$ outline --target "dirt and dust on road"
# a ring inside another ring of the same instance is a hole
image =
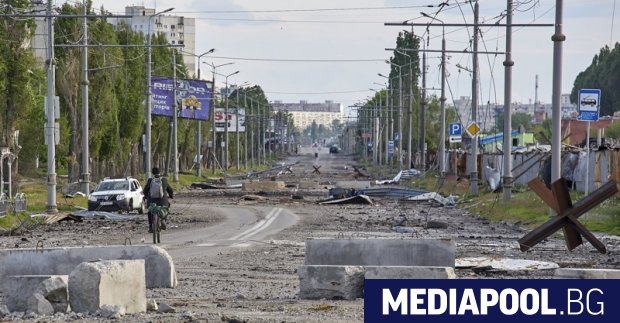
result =
[[[563,240],[557,238],[545,240],[527,253],[520,252],[517,240],[529,231],[517,223],[493,222],[455,207],[445,207],[428,203],[403,203],[395,199],[373,198],[374,204],[320,205],[316,202],[328,198],[328,189],[338,180],[353,180],[357,174],[353,157],[342,154],[330,154],[323,148],[316,159],[313,150],[307,149],[282,161],[294,172],[284,172],[277,179],[286,182],[313,181],[318,183],[316,189],[285,188],[281,193],[268,192],[248,200],[240,189],[183,189],[173,201],[172,213],[167,230],[163,233],[161,247],[167,250],[174,260],[178,277],[178,287],[173,289],[148,289],[147,297],[174,307],[174,312],[164,313],[150,312],[125,316],[116,321],[127,322],[358,322],[363,321],[363,300],[299,300],[299,280],[296,269],[304,263],[304,241],[309,238],[398,238],[402,239],[441,238],[451,239],[456,243],[457,272],[458,278],[543,278],[552,276],[554,266],[534,262],[521,265],[517,262],[496,266],[481,261],[485,259],[518,259],[550,262],[559,267],[619,268],[620,240],[617,236],[596,235],[608,247],[608,253],[602,256],[587,243],[571,252],[567,251]],[[0,237],[0,248],[35,248],[38,243],[46,247],[127,244],[149,244],[146,216],[137,215],[129,220],[117,221],[103,220],[69,221],[39,226],[19,236]],[[105,319],[89,314],[57,314],[43,318],[13,313],[3,319],[47,322],[73,320],[97,321]],[[267,180],[276,173],[265,173],[257,176]],[[314,173],[314,166],[321,165],[320,174]]]

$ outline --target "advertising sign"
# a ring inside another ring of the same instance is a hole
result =
[[[237,108],[229,108],[227,117],[225,114],[225,108],[215,108],[215,120],[216,132],[225,132],[226,128],[226,122],[228,122],[228,132],[233,133],[237,131]],[[245,132],[245,108],[239,108],[239,114],[238,118],[239,122],[239,132]]]
[[[176,85],[177,93],[177,104],[179,111],[178,117],[199,120],[209,120],[211,102],[213,95],[213,87],[211,82],[199,80],[193,80],[177,79]],[[153,76],[151,79],[152,103],[152,114],[173,117],[174,93],[173,78]]]

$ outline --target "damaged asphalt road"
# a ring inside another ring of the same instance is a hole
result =
[[[170,253],[175,262],[179,283],[177,289],[147,289],[147,297],[172,308],[165,313],[150,312],[125,316],[117,320],[121,322],[147,321],[168,322],[186,321],[219,322],[363,322],[363,301],[311,300],[298,300],[299,286],[297,268],[304,263],[304,243],[307,238],[445,238],[456,242],[457,274],[460,278],[502,277],[525,278],[551,277],[553,265],[530,262],[517,266],[503,259],[519,259],[550,262],[562,267],[578,267],[617,268],[620,264],[620,237],[596,234],[609,250],[603,256],[587,243],[569,253],[561,239],[548,239],[526,253],[520,251],[517,240],[530,230],[513,223],[495,223],[457,208],[422,202],[400,202],[396,199],[372,197],[373,204],[317,205],[317,201],[328,198],[326,183],[355,180],[354,161],[348,156],[323,152],[315,159],[313,152],[301,150],[299,155],[289,157],[285,164],[294,164],[291,174],[283,174],[277,178],[283,181],[317,181],[316,189],[285,188],[284,193],[260,195],[265,199],[244,199],[245,192],[236,192],[232,189],[193,189],[180,192],[174,200],[168,229],[162,234],[162,247]],[[34,248],[39,244],[48,247],[149,243],[146,215],[124,220],[85,219],[81,222],[67,221],[38,226],[20,236],[0,237],[0,248]],[[75,318],[76,314],[57,314],[44,320],[61,322]],[[106,320],[92,315],[83,315],[86,321]],[[321,165],[320,174],[313,174],[313,165]],[[270,174],[265,173],[262,179],[269,180]],[[292,199],[293,194],[304,199]]]

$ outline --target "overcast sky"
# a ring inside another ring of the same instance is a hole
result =
[[[374,82],[384,83],[377,73],[389,74],[389,66],[382,61],[392,54],[384,49],[394,47],[397,33],[404,28],[383,26],[383,22],[398,22],[410,19],[423,23],[430,21],[420,15],[421,10],[432,15],[436,10],[440,0],[209,0],[150,0],[133,2],[124,0],[94,0],[95,7],[103,6],[113,12],[123,13],[126,5],[143,5],[161,10],[173,7],[176,14],[196,18],[196,52],[201,53],[211,48],[217,48],[212,57],[206,56],[202,60],[219,64],[232,62],[236,64],[220,68],[219,72],[227,74],[240,70],[239,74],[229,78],[230,84],[247,82],[260,85],[266,93],[269,100],[321,102],[329,99],[349,106],[373,94],[368,88],[380,88]],[[614,0],[564,0],[564,32],[567,38],[564,44],[562,93],[569,93],[576,75],[585,69],[602,47],[618,40],[620,36],[620,21],[613,22]],[[539,74],[539,101],[549,103],[551,99],[552,77],[553,27],[515,28],[513,35],[513,101],[528,102],[534,99],[535,75]],[[502,65],[503,55],[480,55],[481,103],[503,103],[504,69]],[[448,79],[452,94],[448,93],[448,103],[461,96],[471,96],[471,77],[468,71],[460,71],[455,65],[471,68],[471,56],[464,54],[451,54],[448,61]],[[555,0],[514,0],[521,3],[513,19],[513,23],[554,23]],[[444,21],[457,23],[473,22],[472,6],[462,1],[449,0],[449,5],[436,17]],[[500,51],[505,49],[505,28],[487,28],[482,28],[484,41],[480,41],[479,50]],[[451,50],[463,50],[469,46],[469,33],[463,28],[448,27],[446,31],[447,47]],[[494,22],[507,6],[505,0],[480,0],[481,21]],[[430,54],[428,87],[439,87],[439,54]],[[351,62],[292,62],[241,60],[233,58],[300,60],[374,60]],[[430,49],[441,49],[441,27],[431,27]],[[365,8],[356,10],[307,10],[305,9]],[[416,34],[424,34],[424,27],[413,27]],[[203,65],[203,72],[210,67]]]

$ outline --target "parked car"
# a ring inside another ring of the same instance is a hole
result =
[[[146,202],[144,198],[143,190],[138,180],[131,177],[125,177],[121,178],[106,178],[102,180],[92,192],[88,195],[88,211],[112,211],[129,212],[136,210],[141,214],[146,213]]]
[[[340,150],[341,149],[337,146],[334,145],[329,148],[329,152],[330,154],[333,153],[338,153]]]

